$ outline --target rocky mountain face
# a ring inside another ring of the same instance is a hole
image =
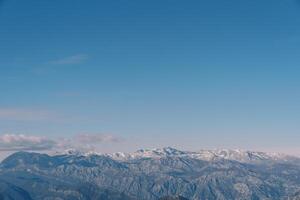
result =
[[[189,200],[185,198],[180,196],[176,196],[178,197],[163,197],[159,199],[161,200]]]
[[[105,200],[109,199],[116,200],[149,200],[172,199],[207,200],[257,200],[261,199],[272,200],[299,199],[300,187],[300,159],[296,157],[268,153],[233,150],[220,150],[192,152],[182,151],[171,148],[149,150],[140,150],[131,154],[117,153],[109,155],[104,155],[93,152],[82,153],[71,151],[63,154],[51,155],[23,152],[16,153],[3,160],[0,166],[0,199],[29,199],[38,200],[42,199],[49,200],[55,199],[90,200]]]

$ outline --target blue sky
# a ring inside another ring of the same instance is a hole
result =
[[[296,0],[241,0],[179,1],[163,0],[143,1],[139,0],[123,1],[119,0],[111,1],[54,0],[48,1],[29,1],[4,0],[0,5],[0,134],[28,134],[53,138],[68,137],[83,133],[94,134],[110,134],[124,139],[124,143],[113,148],[127,151],[144,147],[174,146],[185,149],[220,148],[244,148],[292,152],[299,151],[298,147],[300,124],[300,2]],[[113,144],[101,144],[104,150],[111,149]]]

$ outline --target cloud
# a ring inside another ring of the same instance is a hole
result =
[[[60,58],[53,60],[47,61],[39,66],[32,68],[31,71],[33,73],[36,75],[45,75],[58,73],[64,68],[68,68],[74,65],[82,63],[88,60],[89,58],[90,57],[86,54],[76,54],[69,56]]]
[[[22,109],[14,109],[0,108],[0,120],[7,120],[26,121],[36,121],[52,119],[54,118],[54,113],[42,110],[38,110]]]
[[[47,150],[52,151],[52,150],[57,151],[63,151],[71,148],[81,150],[94,150],[99,145],[109,143],[114,143],[122,141],[122,139],[108,134],[79,134],[74,136],[70,138],[64,138],[52,139],[40,136],[36,136],[20,134],[5,134],[0,136],[0,151],[43,151]]]
[[[31,151],[40,150],[49,150],[56,146],[56,142],[52,140],[48,139],[44,137],[34,136],[19,134],[20,135],[12,134],[6,134],[1,136],[0,137],[0,151],[20,151],[33,150]]]
[[[85,61],[89,58],[89,56],[85,54],[79,54],[75,55],[63,58],[49,62],[52,64],[59,65],[66,65],[75,64],[79,64]]]
[[[71,138],[61,138],[57,143],[57,145],[58,149],[62,150],[69,149],[75,149],[83,151],[89,151],[94,150],[101,146],[105,144],[118,143],[123,141],[123,139],[110,134],[89,134],[85,133],[83,134],[78,134],[74,136]]]
[[[121,140],[121,139],[112,135],[102,134],[80,134],[75,137],[75,141],[81,143],[85,144],[83,143],[95,144],[105,142],[120,142]]]

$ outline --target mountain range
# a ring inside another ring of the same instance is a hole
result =
[[[183,151],[168,147],[160,149],[141,149],[133,153],[123,153],[103,154],[95,152],[82,152],[75,150],[70,150],[52,155],[29,152],[18,152],[11,155],[2,161],[0,165],[0,200],[98,200],[166,200],[170,199],[197,200],[285,200],[289,199],[294,200],[300,199],[300,158],[281,154],[226,149],[220,150]]]

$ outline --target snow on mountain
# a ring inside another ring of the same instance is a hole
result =
[[[0,180],[6,180],[4,184],[0,182],[8,195],[16,195],[16,199],[24,194],[28,194],[35,199],[101,199],[144,200],[173,199],[180,196],[191,200],[210,199],[222,200],[227,199],[259,199],[274,200],[299,199],[300,189],[300,164],[299,159],[282,155],[238,150],[220,150],[182,151],[168,147],[160,149],[140,150],[133,153],[122,153],[108,154],[70,149],[62,154],[51,156],[44,154],[25,152],[18,152],[11,155],[0,163]],[[104,194],[109,196],[104,198]]]
[[[50,152],[49,154],[53,156],[58,155],[66,155],[81,156],[98,155],[105,155],[105,154],[95,151],[86,150],[82,150],[74,148],[70,148],[70,149],[61,150],[61,151]]]
[[[246,151],[237,149],[233,150],[229,149],[204,150],[196,151],[183,151],[175,149],[170,147],[159,149],[142,149],[137,151],[133,153],[123,153],[119,152],[108,155],[114,159],[119,160],[129,160],[143,158],[151,158],[174,157],[188,157],[201,160],[209,161],[221,159],[232,160],[242,162],[258,161],[269,160],[279,160],[283,161],[288,160],[293,157],[292,156],[276,153],[270,153],[251,151]]]
[[[281,160],[287,157],[286,155],[275,153],[256,152],[254,151],[246,151],[237,149],[233,150],[227,149],[221,149],[217,150],[203,150],[196,152],[191,152],[190,155],[191,157],[196,158],[203,160],[213,160],[220,159],[233,160],[243,162],[253,161],[268,160]]]
[[[188,155],[188,152],[182,151],[169,147],[164,147],[166,148],[158,149],[141,149],[135,152],[131,153],[123,153],[119,152],[108,155],[114,159],[121,160],[125,160],[143,158],[159,158],[163,157],[180,156]]]
[[[289,160],[294,157],[283,154],[275,153],[269,153],[253,151],[248,151],[237,149],[232,150],[230,149],[203,150],[195,151],[183,151],[170,147],[164,147],[166,148],[146,149],[141,149],[135,152],[131,153],[118,152],[110,154],[105,154],[93,151],[82,151],[74,149],[69,149],[65,151],[57,154],[63,154],[81,156],[100,155],[109,157],[113,159],[122,161],[138,159],[143,158],[150,158],[157,159],[165,157],[187,157],[196,159],[201,160],[210,161],[223,159],[228,160],[232,160],[241,162],[262,161],[267,160],[271,160],[275,161],[277,160],[284,161]]]

